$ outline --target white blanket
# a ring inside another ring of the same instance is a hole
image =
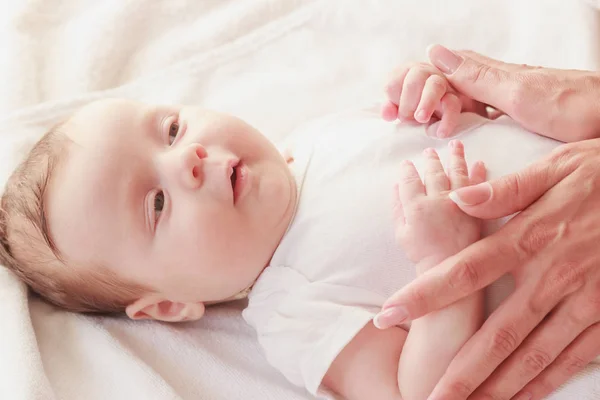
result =
[[[50,126],[90,100],[108,96],[126,96],[154,102],[196,103],[242,116],[276,141],[303,121],[378,97],[386,72],[400,62],[423,59],[426,46],[434,41],[453,47],[473,49],[508,61],[568,68],[598,69],[599,16],[591,1],[540,0],[454,1],[347,0],[341,1],[262,0],[246,1],[146,0],[23,0],[0,7],[0,182],[4,181],[31,143]],[[94,318],[62,312],[36,300],[28,300],[25,289],[10,272],[0,268],[0,399],[304,399],[310,397],[303,391],[293,387],[265,363],[252,332],[239,317],[243,302],[211,308],[202,321],[177,325],[129,321],[124,318]],[[592,366],[551,397],[555,399],[600,399],[600,373]]]

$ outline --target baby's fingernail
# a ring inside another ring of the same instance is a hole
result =
[[[444,138],[448,136],[448,132],[446,130],[438,128],[436,134],[437,137],[440,138]]]
[[[424,110],[419,110],[415,115],[415,119],[422,123],[426,123],[428,120],[428,116],[426,111]]]
[[[407,310],[403,307],[398,306],[388,308],[382,311],[375,316],[373,320],[374,325],[379,329],[385,329],[403,322],[407,319],[408,315]]]
[[[435,66],[445,74],[453,74],[458,68],[462,63],[465,60],[460,56],[446,48],[440,45],[433,45],[428,50],[429,57],[433,65]]]
[[[485,202],[491,198],[492,190],[491,185],[487,182],[485,182],[480,184],[472,186],[466,187],[453,191],[449,194],[449,198],[455,203],[460,206],[471,206],[478,205]]]

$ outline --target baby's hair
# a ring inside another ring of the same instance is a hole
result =
[[[48,185],[57,166],[67,155],[69,147],[72,143],[71,139],[60,130],[66,125],[62,122],[44,135],[34,146],[26,158],[17,168],[8,180],[0,201],[0,263],[11,270],[28,285],[33,292],[54,305],[76,312],[123,312],[126,306],[150,290],[137,284],[125,282],[108,269],[100,265],[75,265],[63,256],[54,243],[47,222],[45,204],[45,198]]]

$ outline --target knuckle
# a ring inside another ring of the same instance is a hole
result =
[[[573,353],[566,356],[560,361],[559,366],[564,372],[565,376],[571,376],[580,371],[587,366],[587,362],[583,358],[576,354]]]
[[[528,258],[533,256],[548,246],[548,245],[552,240],[553,232],[554,228],[550,225],[541,221],[532,221],[524,227],[519,237],[515,242],[518,252]]]
[[[468,177],[468,170],[466,165],[462,164],[451,164],[449,168],[449,172],[453,175],[464,177]]]
[[[527,100],[530,96],[531,89],[528,83],[528,79],[524,79],[521,75],[517,74],[511,83],[511,86],[508,95],[508,108],[507,112],[515,119],[520,120],[525,117],[527,107],[529,105]]]
[[[427,80],[427,84],[431,90],[432,90],[437,93],[443,93],[445,92],[447,88],[445,79],[441,77],[438,75],[431,75]]]
[[[428,73],[430,72],[432,67],[430,64],[423,62],[416,62],[411,64],[410,68],[411,72],[422,74],[423,73]]]
[[[412,185],[416,183],[420,183],[420,177],[416,176],[413,172],[408,172],[401,176],[399,184],[404,185]]]
[[[502,361],[516,349],[520,342],[519,338],[516,332],[513,328],[505,327],[501,327],[496,330],[493,335],[491,339],[489,353],[492,356]]]
[[[459,112],[462,108],[462,102],[455,94],[448,92],[442,97],[441,101],[446,111],[444,112]]]
[[[483,64],[479,64],[474,68],[470,69],[467,73],[465,78],[472,84],[481,84],[487,82],[493,82],[497,81],[498,75],[497,70],[490,66]]]
[[[535,316],[539,316],[545,314],[548,310],[549,299],[550,296],[545,292],[541,293],[534,293],[527,301],[525,305],[527,310],[531,315]]]
[[[560,296],[566,293],[571,293],[585,285],[585,277],[584,270],[579,262],[568,260],[551,267],[542,281],[543,283],[543,291],[551,293],[555,293]],[[555,241],[560,241],[563,235],[559,232],[555,237]]]
[[[594,293],[587,296],[585,303],[578,307],[574,307],[573,313],[569,313],[573,323],[577,326],[586,326],[600,319],[600,293]]]
[[[533,375],[537,375],[547,367],[552,361],[551,356],[546,352],[540,349],[532,349],[523,356],[522,363],[526,371]]]
[[[415,95],[420,92],[421,92],[425,83],[425,79],[419,75],[413,75],[408,77],[404,84],[403,91],[411,95]]]
[[[581,150],[577,144],[568,143],[560,146],[554,149],[551,153],[551,161],[556,164],[565,165],[574,164],[579,165],[585,158]]]
[[[445,171],[433,170],[427,172],[426,177],[428,180],[435,181],[442,181],[447,178]]]
[[[462,398],[466,398],[473,392],[474,388],[474,386],[466,382],[462,381],[457,381],[452,383],[451,383],[449,387],[450,391],[454,396],[455,397]]]
[[[505,188],[503,190],[507,192],[509,197],[512,198],[517,199],[521,196],[523,188],[523,181],[522,183],[523,177],[519,174],[514,174],[506,177],[503,181]]]
[[[448,284],[451,289],[458,289],[463,293],[468,293],[479,288],[480,281],[481,281],[477,266],[473,261],[467,259],[451,270]]]
[[[427,219],[430,213],[430,209],[427,202],[423,201],[419,199],[415,199],[413,202],[406,207],[406,212],[409,217],[409,220],[413,220],[422,221]]]
[[[409,297],[412,301],[415,306],[420,309],[427,309],[428,303],[428,297],[426,291],[422,288],[418,286],[414,286],[409,292]]]

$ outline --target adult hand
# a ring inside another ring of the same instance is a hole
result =
[[[523,210],[498,231],[445,261],[400,290],[385,303],[384,310],[395,309],[392,313],[388,311],[384,327],[398,324],[442,308],[490,284],[507,272],[515,277],[516,289],[488,319],[481,328],[461,349],[434,390],[430,399],[458,400],[471,399],[510,399],[518,393],[517,399],[540,399],[551,392],[600,354],[600,231],[600,138],[561,146],[548,156],[520,172],[485,183],[456,190],[450,197],[468,214],[486,219],[502,217]]]
[[[600,74],[596,72],[575,70],[563,70],[504,63],[470,51],[453,52],[439,45],[434,45],[428,49],[429,57],[432,64],[445,74],[448,80],[458,92],[495,108],[508,115],[528,129],[539,134],[567,142],[571,142],[600,137]]]

